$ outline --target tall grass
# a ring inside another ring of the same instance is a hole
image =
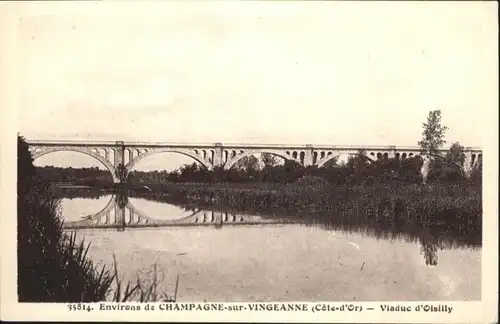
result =
[[[179,280],[179,276],[177,275],[176,280],[174,294],[170,295],[165,292],[159,293],[158,288],[161,283],[157,270],[157,265],[153,264],[153,274],[150,280],[145,280],[138,275],[136,283],[132,285],[131,281],[127,281],[126,286],[124,280],[123,282],[118,273],[118,268],[115,255],[113,255],[114,269],[113,277],[114,279],[114,284],[109,290],[111,293],[107,301],[120,302],[134,301],[141,302],[155,302],[159,301],[164,302],[175,302],[177,298],[177,293]]]
[[[112,278],[104,268],[99,272],[87,256],[88,248],[84,241],[77,243],[74,236],[67,236],[63,231],[63,222],[60,214],[59,201],[51,191],[49,186],[41,182],[34,180],[23,194],[18,199],[18,296],[20,302],[95,302],[104,298]]]
[[[48,186],[36,181],[19,201],[19,211],[20,215],[18,227],[18,263],[19,267],[18,284],[18,294],[20,302],[95,302],[108,300],[117,302],[134,301],[146,302],[163,301],[175,301],[176,297],[157,293],[159,283],[155,264],[151,282],[145,284],[146,280],[138,277],[136,283],[129,282],[125,283],[119,279],[116,260],[114,258],[114,269],[109,269],[105,266],[99,269],[88,255],[90,243],[86,243],[84,239],[78,241],[75,233],[68,234],[64,233],[62,218],[60,214],[60,203]]]
[[[180,202],[186,206],[194,204],[208,208],[229,212],[258,213],[262,215],[277,215],[284,214],[290,217],[297,218],[306,223],[313,223],[348,230],[355,228],[370,231],[370,228],[380,232],[404,233],[418,238],[425,233],[468,245],[480,246],[482,239],[482,196],[481,189],[475,186],[459,185],[435,185],[379,184],[360,186],[349,185],[339,186],[324,184],[305,185],[301,183],[279,185],[262,183],[241,186],[233,184],[201,185],[194,184],[170,185],[163,188],[154,188],[158,191],[150,195],[155,199],[170,202]]]
[[[175,301],[176,296],[171,297],[157,294],[157,288],[158,284],[155,265],[153,279],[148,285],[144,285],[144,280],[139,280],[134,284],[128,283],[123,289],[124,283],[119,280],[116,261],[114,265],[114,271],[108,270],[104,265],[100,270],[88,256],[90,244],[86,244],[84,240],[77,241],[75,234],[68,235],[63,229],[63,221],[61,216],[60,201],[52,190],[50,185],[42,180],[36,172],[26,142],[18,136],[18,162],[17,241],[18,283],[18,302],[94,302],[107,300],[118,301],[136,300],[141,301],[155,301],[162,298],[166,301]],[[115,286],[113,297],[109,296]]]

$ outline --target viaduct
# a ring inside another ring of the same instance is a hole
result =
[[[27,140],[33,160],[52,152],[65,151],[79,152],[91,156],[103,164],[110,172],[115,183],[120,183],[126,181],[127,175],[139,161],[154,154],[166,152],[172,152],[189,156],[208,169],[221,167],[227,170],[231,168],[242,158],[255,154],[266,153],[281,157],[286,160],[294,161],[305,167],[310,166],[322,167],[328,161],[341,155],[358,155],[361,151],[365,152],[365,156],[371,161],[386,158],[405,158],[419,155],[422,150],[418,147],[386,146],[345,146],[321,145],[243,144],[191,144],[144,142],[125,142],[121,141],[111,142],[77,141],[59,141]],[[482,160],[482,149],[475,147],[466,147],[464,151],[465,155],[465,164],[471,166],[478,161]],[[450,148],[442,148],[440,152],[445,153]]]

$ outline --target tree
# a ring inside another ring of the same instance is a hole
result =
[[[356,173],[360,173],[361,172],[369,165],[369,161],[366,155],[366,151],[362,150],[358,150],[357,154],[355,155],[350,155],[346,164],[347,167],[352,170]]]
[[[438,149],[442,147],[446,142],[444,139],[446,130],[449,129],[441,124],[441,110],[435,110],[429,112],[426,123],[423,123],[423,127],[424,129],[422,133],[423,139],[417,143],[422,149],[422,154],[432,157],[438,155]]]
[[[295,181],[304,175],[305,171],[302,165],[301,166],[298,162],[291,160],[285,160],[283,167],[285,173],[284,174],[284,178],[287,182],[291,182]]]
[[[121,163],[117,166],[116,171],[116,175],[120,180],[123,184],[126,180],[128,175],[128,171],[124,164]]]
[[[334,157],[328,160],[324,163],[322,167],[326,169],[328,169],[333,168],[338,166],[339,155]]]
[[[265,167],[273,167],[279,164],[279,162],[277,158],[272,154],[268,153],[262,153],[261,156],[261,158],[263,162]]]
[[[477,161],[472,168],[470,175],[470,179],[472,182],[473,183],[480,186],[482,185],[482,163],[481,161]]]
[[[445,183],[459,183],[467,180],[468,176],[464,166],[465,162],[464,147],[457,142],[454,142],[451,146],[449,150],[444,157],[440,157],[436,156],[430,161],[428,171],[427,179],[431,182],[439,181]]]
[[[235,163],[235,168],[239,169],[243,169],[248,172],[256,171],[259,170],[259,160],[253,155],[248,156],[244,157]]]
[[[456,142],[451,145],[449,152],[448,151],[445,157],[445,160],[447,163],[454,164],[458,166],[462,166],[464,164],[465,160],[464,151],[464,147],[460,145],[460,142]]]
[[[180,179],[182,179],[182,181],[200,181],[205,180],[204,178],[204,174],[201,169],[197,163],[193,162],[192,164],[187,164],[182,166],[179,170],[180,175]]]
[[[18,191],[28,189],[21,187],[25,184],[30,184],[32,179],[36,173],[36,169],[33,163],[33,159],[31,154],[29,150],[29,146],[23,136],[18,135],[18,150],[17,154],[18,172],[18,181],[17,183],[18,187]]]

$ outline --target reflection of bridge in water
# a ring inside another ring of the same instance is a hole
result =
[[[80,221],[65,222],[64,228],[69,229],[104,228],[116,228],[120,229],[144,227],[193,226],[210,226],[221,227],[224,225],[247,225],[270,224],[286,224],[293,223],[293,221],[276,218],[266,219],[259,216],[215,211],[199,209],[193,211],[190,215],[178,218],[164,220],[152,218],[136,208],[127,199],[121,204],[114,194],[107,205],[100,211],[94,214],[82,217]]]

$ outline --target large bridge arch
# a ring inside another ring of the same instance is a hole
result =
[[[89,214],[85,216],[82,216],[80,220],[74,221],[64,222],[64,228],[71,228],[81,226],[89,226],[98,222],[98,220],[107,215],[107,214],[112,212],[116,204],[115,199],[116,195],[111,195],[110,199],[107,203],[101,210],[96,213]],[[111,222],[114,222],[116,217],[113,213]]]
[[[211,162],[200,154],[197,154],[197,151],[189,152],[192,150],[184,150],[169,148],[160,148],[158,149],[149,149],[130,160],[125,166],[128,172],[132,171],[132,170],[137,164],[137,163],[146,158],[156,154],[165,153],[177,153],[192,158],[205,168],[209,169],[213,166]]]
[[[367,161],[371,163],[375,161],[375,159],[373,159],[367,154],[363,154],[359,152],[345,152],[347,153],[341,152],[336,152],[333,154],[327,155],[323,158],[319,160],[316,164],[318,168],[323,167],[327,162],[344,155],[350,156],[348,157],[355,156],[364,157]]]
[[[76,147],[45,147],[47,148],[34,147],[32,150],[32,156],[33,160],[37,159],[48,154],[58,152],[75,152],[84,154],[88,156],[92,157],[101,163],[111,174],[114,183],[120,182],[119,178],[118,178],[116,173],[116,169],[111,162],[104,157],[94,152],[90,148]]]
[[[200,208],[190,213],[189,215],[174,219],[165,220],[161,220],[153,218],[149,216],[130,202],[124,207],[130,211],[131,215],[130,221],[126,222],[128,224],[133,224],[132,219],[132,214],[138,216],[142,223],[146,223],[150,225],[158,226],[165,225],[169,225],[181,223],[186,223],[187,221],[192,219],[202,211]],[[135,222],[140,224],[140,221]]]
[[[300,164],[301,164],[299,159],[298,158],[294,158],[291,156],[287,155],[285,151],[269,150],[264,149],[260,149],[258,150],[248,150],[233,157],[226,161],[224,165],[224,169],[229,170],[236,165],[237,162],[246,157],[257,154],[263,154],[263,153],[272,155],[277,156],[285,160],[296,162]]]

